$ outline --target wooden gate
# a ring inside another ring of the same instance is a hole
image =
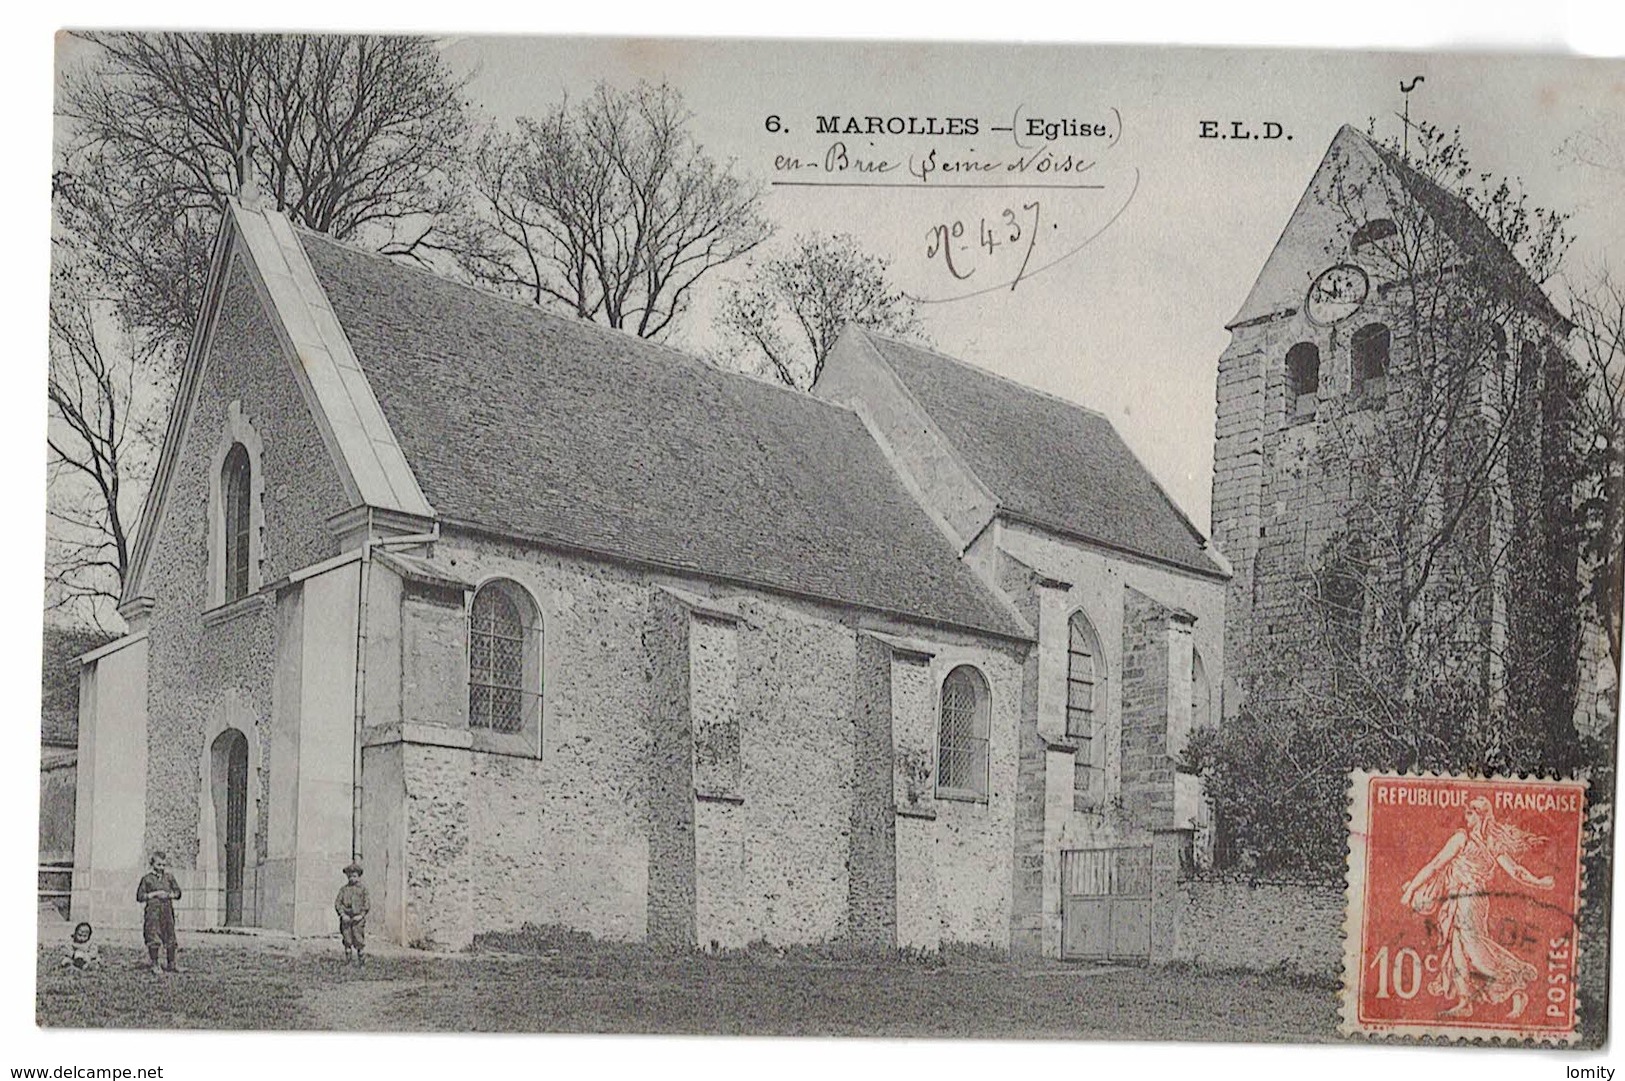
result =
[[[1062,851],[1062,955],[1064,959],[1127,961],[1146,961],[1150,956],[1151,846],[1143,845]]]

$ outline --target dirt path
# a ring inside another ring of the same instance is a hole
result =
[[[311,1018],[311,1028],[338,1031],[385,1031],[399,1029],[399,1021],[386,1014],[384,1005],[391,995],[403,989],[400,980],[383,975],[370,976],[365,968],[348,970],[342,978],[307,989],[301,996],[300,1005]]]

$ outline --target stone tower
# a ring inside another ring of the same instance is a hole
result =
[[[1227,327],[1233,336],[1219,363],[1212,538],[1235,569],[1226,606],[1227,714],[1249,701],[1293,702],[1314,716],[1316,703],[1389,671],[1461,688],[1510,708],[1572,694],[1572,615],[1552,624],[1552,609],[1526,600],[1574,593],[1570,449],[1565,438],[1569,364],[1562,343],[1570,327],[1504,245],[1473,211],[1402,158],[1345,125],[1332,142],[1244,303]],[[1549,675],[1514,679],[1518,666]]]

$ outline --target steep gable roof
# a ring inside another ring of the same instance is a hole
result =
[[[122,601],[127,603],[143,596],[145,570],[164,510],[170,483],[208,363],[226,277],[238,260],[251,278],[285,350],[289,371],[306,401],[351,502],[427,519],[434,514],[407,464],[290,225],[281,213],[229,201],[213,250],[204,304],[187,354],[154,477],[144,503]]]
[[[1408,195],[1428,213],[1462,253],[1481,266],[1483,272],[1519,304],[1534,311],[1567,330],[1570,325],[1526,269],[1483,219],[1460,197],[1419,172],[1406,161],[1388,149],[1361,135],[1371,146],[1372,150],[1399,180]]]
[[[869,341],[976,476],[997,498],[1001,514],[1122,551],[1212,576],[1227,576],[1227,570],[1215,560],[1200,532],[1184,516],[1103,415],[936,352],[867,332]]]
[[[1524,268],[1488,226],[1460,197],[1447,191],[1401,158],[1346,124],[1335,135],[1240,309],[1226,325],[1227,329],[1297,309],[1315,275],[1340,259],[1327,248],[1347,239],[1348,222],[1343,212],[1323,204],[1319,194],[1332,189],[1340,168],[1355,167],[1370,175],[1385,173],[1394,177],[1400,189],[1426,213],[1465,256],[1479,264],[1486,276],[1498,283],[1515,302],[1567,329],[1567,322]],[[1393,216],[1383,185],[1369,185],[1360,212],[1367,220]]]
[[[1027,639],[1029,631],[972,571],[909,495],[855,414],[803,394],[712,368],[679,352],[581,320],[561,317],[359,251],[302,230],[296,234],[424,493],[448,523],[945,625]]]

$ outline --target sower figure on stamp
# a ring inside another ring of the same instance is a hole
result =
[[[358,863],[353,862],[343,870],[348,882],[338,892],[335,902],[335,909],[339,918],[341,938],[345,949],[346,964],[350,962],[353,954],[356,963],[364,965],[365,933],[365,922],[371,905],[367,890],[361,883],[363,871]]]
[[[1466,828],[1453,833],[1438,853],[1404,886],[1399,900],[1419,913],[1430,913],[1437,905],[1441,953],[1438,972],[1427,988],[1431,995],[1454,998],[1457,1003],[1442,1014],[1447,1017],[1470,1017],[1476,1002],[1500,1003],[1511,1000],[1508,1018],[1520,1017],[1528,1005],[1527,986],[1536,979],[1536,968],[1493,940],[1489,925],[1491,888],[1497,867],[1521,885],[1549,891],[1555,886],[1553,876],[1537,876],[1518,863],[1516,858],[1547,839],[1511,824],[1497,822],[1487,797],[1472,798],[1465,811]]]
[[[176,879],[167,869],[167,856],[163,850],[153,851],[150,860],[150,871],[141,878],[136,894],[136,901],[144,905],[143,926],[143,939],[148,953],[151,971],[159,974],[159,951],[161,946],[165,953],[164,971],[177,972],[176,955],[178,944],[173,902],[182,895]]]

